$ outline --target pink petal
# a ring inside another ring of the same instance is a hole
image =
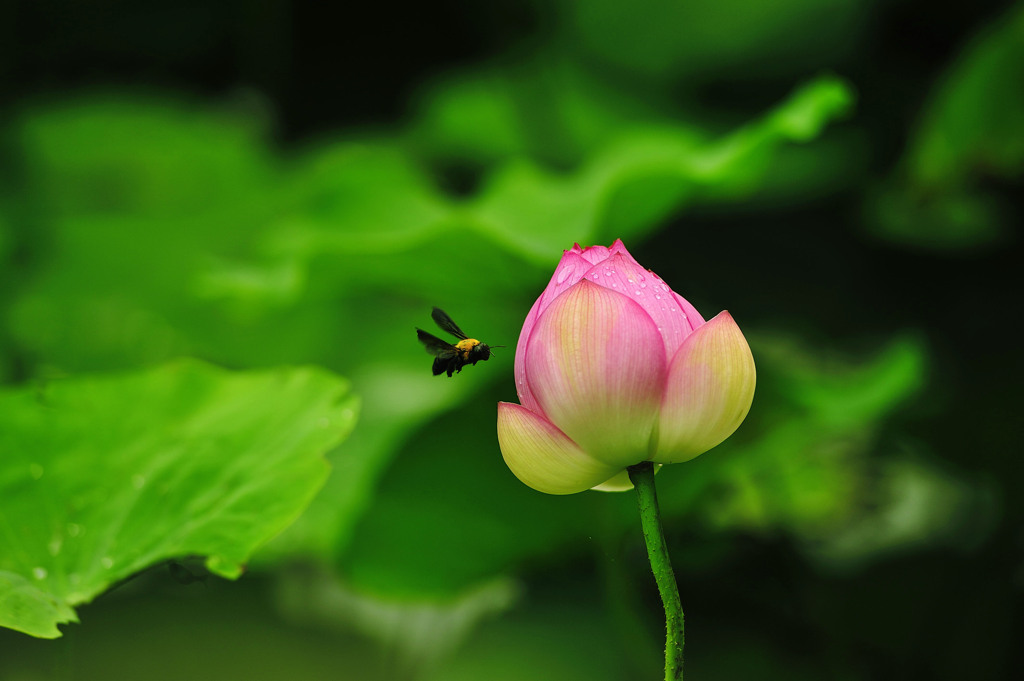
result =
[[[752,403],[756,379],[755,365],[747,342],[728,311],[721,313],[696,330],[683,344],[670,364],[666,389],[661,413],[657,451],[651,460],[664,464],[686,461],[716,446],[732,434],[744,419]]]
[[[695,328],[703,324],[704,320],[690,304],[671,290],[658,276],[639,265],[623,247],[621,252],[615,253],[586,272],[583,279],[627,295],[637,302],[655,322],[662,337],[668,358],[674,356],[678,349]]]
[[[555,298],[573,285],[579,282],[592,265],[581,256],[582,250],[577,243],[572,249],[565,251],[548,285],[535,302],[525,320],[517,343],[514,368],[517,391],[521,404],[532,411],[541,412],[526,378],[525,365],[525,351],[531,334],[538,317]]]
[[[615,475],[616,469],[592,458],[562,432],[543,417],[517,404],[499,402],[497,426],[498,440],[505,462],[516,477],[525,484],[539,491],[551,494],[569,494],[584,491]]]
[[[526,379],[545,416],[594,458],[619,467],[636,463],[648,458],[652,430],[656,420],[663,392],[667,363],[662,341],[655,324],[639,305],[629,297],[584,280],[555,299],[540,316],[529,339],[525,359]]]

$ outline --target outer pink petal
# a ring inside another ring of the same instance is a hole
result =
[[[662,337],[668,357],[672,357],[692,331],[704,323],[702,318],[691,305],[675,293],[655,274],[641,267],[622,247],[622,252],[615,253],[586,272],[583,279],[627,295],[637,302],[654,321]]]
[[[525,361],[527,380],[546,417],[596,459],[620,467],[648,459],[652,429],[656,421],[665,383],[667,361],[659,333],[652,319],[629,297],[584,280],[555,299],[538,319],[528,344]]]
[[[671,362],[660,421],[658,447],[652,460],[663,464],[687,461],[716,446],[732,434],[744,419],[752,403],[756,379],[754,362],[747,341],[727,310],[704,324],[687,339]]]
[[[497,430],[499,443],[505,462],[516,477],[525,484],[539,491],[551,494],[569,494],[584,491],[613,476],[617,472],[615,468],[597,461],[584,452],[579,446],[543,417],[517,404],[498,402]]]
[[[539,316],[555,298],[573,285],[579,282],[592,265],[580,255],[583,251],[577,243],[572,249],[565,251],[548,285],[533,305],[524,322],[516,348],[514,367],[517,391],[522,405],[533,411],[542,412],[526,379],[525,364],[525,352],[530,335]]]

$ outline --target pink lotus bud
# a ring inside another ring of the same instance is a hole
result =
[[[503,457],[514,474],[529,487],[551,494],[569,494],[596,487],[607,490],[631,488],[625,468],[647,460],[662,464],[684,462],[716,446],[734,432],[749,411],[755,387],[755,367],[747,341],[727,311],[706,322],[689,302],[672,291],[657,275],[641,267],[618,239],[610,248],[596,246],[566,250],[550,282],[531,309],[523,326],[516,349],[515,378],[521,404],[499,403],[497,430]]]

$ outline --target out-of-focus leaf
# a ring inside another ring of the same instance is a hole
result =
[[[526,158],[555,167],[568,168],[578,165],[625,128],[646,126],[690,128],[690,134],[699,135],[699,129],[651,106],[650,102],[609,85],[571,62],[549,54],[542,54],[520,63],[452,76],[425,91],[418,106],[419,114],[407,133],[410,146],[435,163],[462,165],[473,171],[490,170],[513,159]]]
[[[602,61],[639,76],[654,79],[696,79],[733,73],[791,74],[828,65],[853,47],[862,27],[869,4],[852,0],[785,0],[768,6],[753,0],[727,0],[715,3],[681,2],[673,0],[640,0],[629,4],[609,2],[561,2],[569,20],[567,29],[571,42]]]
[[[296,369],[233,374],[207,365],[189,362],[125,375],[77,378],[53,382],[39,389],[24,388],[0,392],[0,568],[0,624],[40,637],[58,637],[57,623],[74,620],[73,606],[85,603],[115,583],[154,563],[173,557],[203,555],[211,572],[236,579],[253,551],[293,522],[321,487],[329,471],[323,455],[351,431],[357,407],[345,381],[317,369]]]
[[[12,337],[27,357],[57,371],[121,369],[140,366],[186,354],[236,362],[253,354],[253,346],[261,350],[283,347],[296,335],[280,337],[275,344],[232,338],[231,318],[204,302],[210,293],[196,282],[210,264],[250,252],[252,241],[275,212],[277,168],[250,118],[205,110],[174,101],[106,96],[25,109],[14,125],[25,190],[21,199],[33,209],[31,224],[15,224],[36,267],[8,314]],[[210,352],[210,345],[224,344],[227,338],[236,354]],[[266,288],[275,282],[256,282]]]
[[[970,183],[974,177],[987,175],[1009,179],[1019,177],[1024,171],[1024,88],[1019,87],[1024,80],[1024,7],[1018,3],[1003,17],[977,35],[956,60],[938,86],[924,113],[908,152],[908,173],[913,183],[923,189],[938,189]]]
[[[901,454],[878,464],[877,483],[871,493],[870,508],[827,534],[814,537],[805,547],[817,562],[836,570],[847,570],[858,567],[876,556],[911,552],[927,546],[941,545],[964,551],[973,551],[987,538],[997,516],[994,486],[948,471],[944,471],[918,458]]]
[[[822,77],[797,90],[792,96],[760,120],[718,140],[704,142],[685,129],[646,127],[622,131],[576,173],[556,174],[524,160],[506,166],[489,181],[474,204],[474,216],[504,243],[516,244],[521,251],[536,258],[557,251],[570,242],[592,243],[639,236],[653,228],[695,191],[709,198],[735,197],[750,193],[769,172],[774,151],[785,141],[805,142],[818,134],[825,125],[848,112],[853,98],[850,88],[835,77]]]
[[[1024,89],[1020,85],[1024,80],[1024,6],[1017,4],[1006,15],[977,35],[954,62],[936,88],[912,136],[906,155],[890,184],[869,197],[868,226],[875,233],[892,241],[948,250],[976,247],[996,242],[1008,232],[1005,213],[998,199],[984,190],[984,180],[1018,183],[1024,176]]]
[[[254,118],[225,111],[221,113],[167,98],[96,96],[59,104],[26,109],[15,124],[24,166],[33,195],[44,214],[67,218],[107,216],[130,216],[134,218],[186,218],[223,211],[220,217],[229,222],[215,230],[214,238],[244,227],[244,220],[263,208],[276,176],[274,160],[261,140],[263,131]],[[202,233],[209,226],[182,220],[178,229],[194,235]]]
[[[548,602],[514,612],[509,616],[483,626],[459,653],[446,661],[435,671],[424,676],[429,681],[468,681],[485,678],[491,681],[519,681],[525,678],[538,681],[618,681],[625,678],[639,678],[626,675],[622,651],[613,623],[609,621],[607,613],[594,596],[575,592],[571,601],[567,598],[550,598]]]
[[[695,506],[700,516],[713,527],[742,527],[750,530],[784,528],[798,536],[814,537],[841,526],[859,513],[871,493],[875,438],[885,418],[923,387],[926,352],[919,342],[905,338],[895,339],[873,357],[856,363],[846,359],[817,357],[799,344],[779,338],[752,338],[752,346],[758,366],[758,391],[750,414],[738,433],[718,447],[687,464],[677,476],[673,467],[659,476],[662,503],[669,515],[689,508],[698,489],[703,495]]]
[[[446,602],[391,601],[364,596],[344,587],[333,575],[305,573],[284,576],[278,591],[278,602],[287,615],[296,621],[363,633],[380,642],[389,654],[391,669],[399,676],[411,673],[423,674],[458,648],[470,632],[483,621],[507,610],[518,597],[520,589],[516,583],[508,579],[499,579],[476,587]]]

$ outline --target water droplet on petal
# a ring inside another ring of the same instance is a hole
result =
[[[560,268],[556,274],[556,284],[562,284],[570,274],[570,267],[564,267]]]

